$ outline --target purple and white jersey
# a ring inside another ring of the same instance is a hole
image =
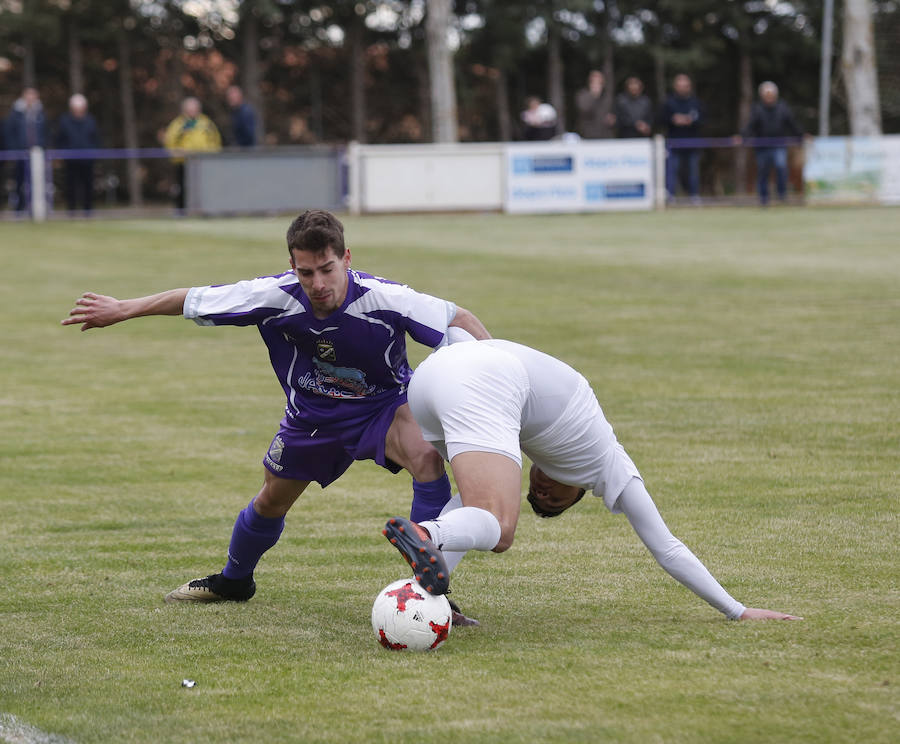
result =
[[[412,290],[408,286],[350,269],[346,298],[340,308],[324,320],[316,318],[294,272],[248,280],[229,285],[190,288],[184,303],[184,317],[203,325],[256,325],[268,349],[271,363],[287,397],[286,413],[293,421],[314,426],[341,426],[369,417],[378,408],[404,393],[412,373],[406,357],[406,332],[417,342],[432,348],[440,345],[457,309],[453,303]]]

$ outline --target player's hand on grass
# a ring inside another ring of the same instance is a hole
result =
[[[101,295],[91,292],[86,292],[76,301],[75,306],[69,313],[69,317],[61,320],[62,325],[82,324],[80,329],[84,331],[93,328],[105,327],[116,323],[124,319],[121,309],[121,302],[114,297]]]
[[[804,618],[780,612],[765,609],[753,608],[747,607],[739,619],[742,620],[768,620],[772,619],[779,620],[801,620]]]

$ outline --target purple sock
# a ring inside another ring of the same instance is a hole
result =
[[[424,483],[413,480],[413,499],[411,507],[410,518],[413,522],[418,522],[437,518],[444,507],[451,497],[451,488],[448,475],[446,473],[434,481]]]
[[[256,512],[251,501],[249,505],[239,513],[235,523],[228,551],[228,560],[222,573],[228,579],[243,579],[251,576],[262,555],[277,542],[284,528],[284,517],[272,518],[263,517]]]

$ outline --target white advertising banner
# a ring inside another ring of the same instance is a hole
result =
[[[651,209],[653,194],[652,180],[653,174],[652,145],[649,139],[607,140],[554,141],[535,143],[513,143],[506,146],[506,186],[505,211],[513,213],[560,212],[584,212],[608,210]]]
[[[350,176],[349,206],[353,212],[409,212],[414,211],[501,210],[503,201],[504,164],[502,143],[459,143],[454,144],[400,145],[351,145],[348,149]]]
[[[836,137],[816,138],[806,146],[804,176],[806,198],[808,203],[860,203],[900,204],[900,135],[877,137]]]

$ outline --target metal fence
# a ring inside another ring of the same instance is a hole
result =
[[[279,213],[306,207],[342,209],[346,202],[347,178],[343,147],[312,146],[223,150],[217,153],[178,153],[161,148],[79,150],[40,149],[0,151],[0,202],[5,207],[0,216],[41,220],[62,216],[94,216],[158,211],[200,215]],[[81,192],[74,211],[66,198],[69,179],[79,177],[75,164],[90,166],[79,175],[89,179],[90,200]],[[177,198],[179,188],[185,189],[181,199]]]
[[[311,207],[339,210],[346,207],[353,174],[349,174],[345,147],[336,146],[228,149],[217,153],[177,153],[161,148],[77,150],[41,149],[0,151],[2,218],[18,217],[39,220],[72,215],[66,198],[67,164],[89,161],[92,216],[157,212],[203,215],[284,213]],[[755,153],[772,148],[785,149],[788,197],[795,202],[803,197],[803,147],[800,138],[757,139],[721,138],[673,139],[655,138],[657,156],[656,206],[696,203],[756,203],[759,195]],[[183,208],[175,208],[179,179],[175,159],[184,157]],[[87,214],[80,204],[75,213]]]

